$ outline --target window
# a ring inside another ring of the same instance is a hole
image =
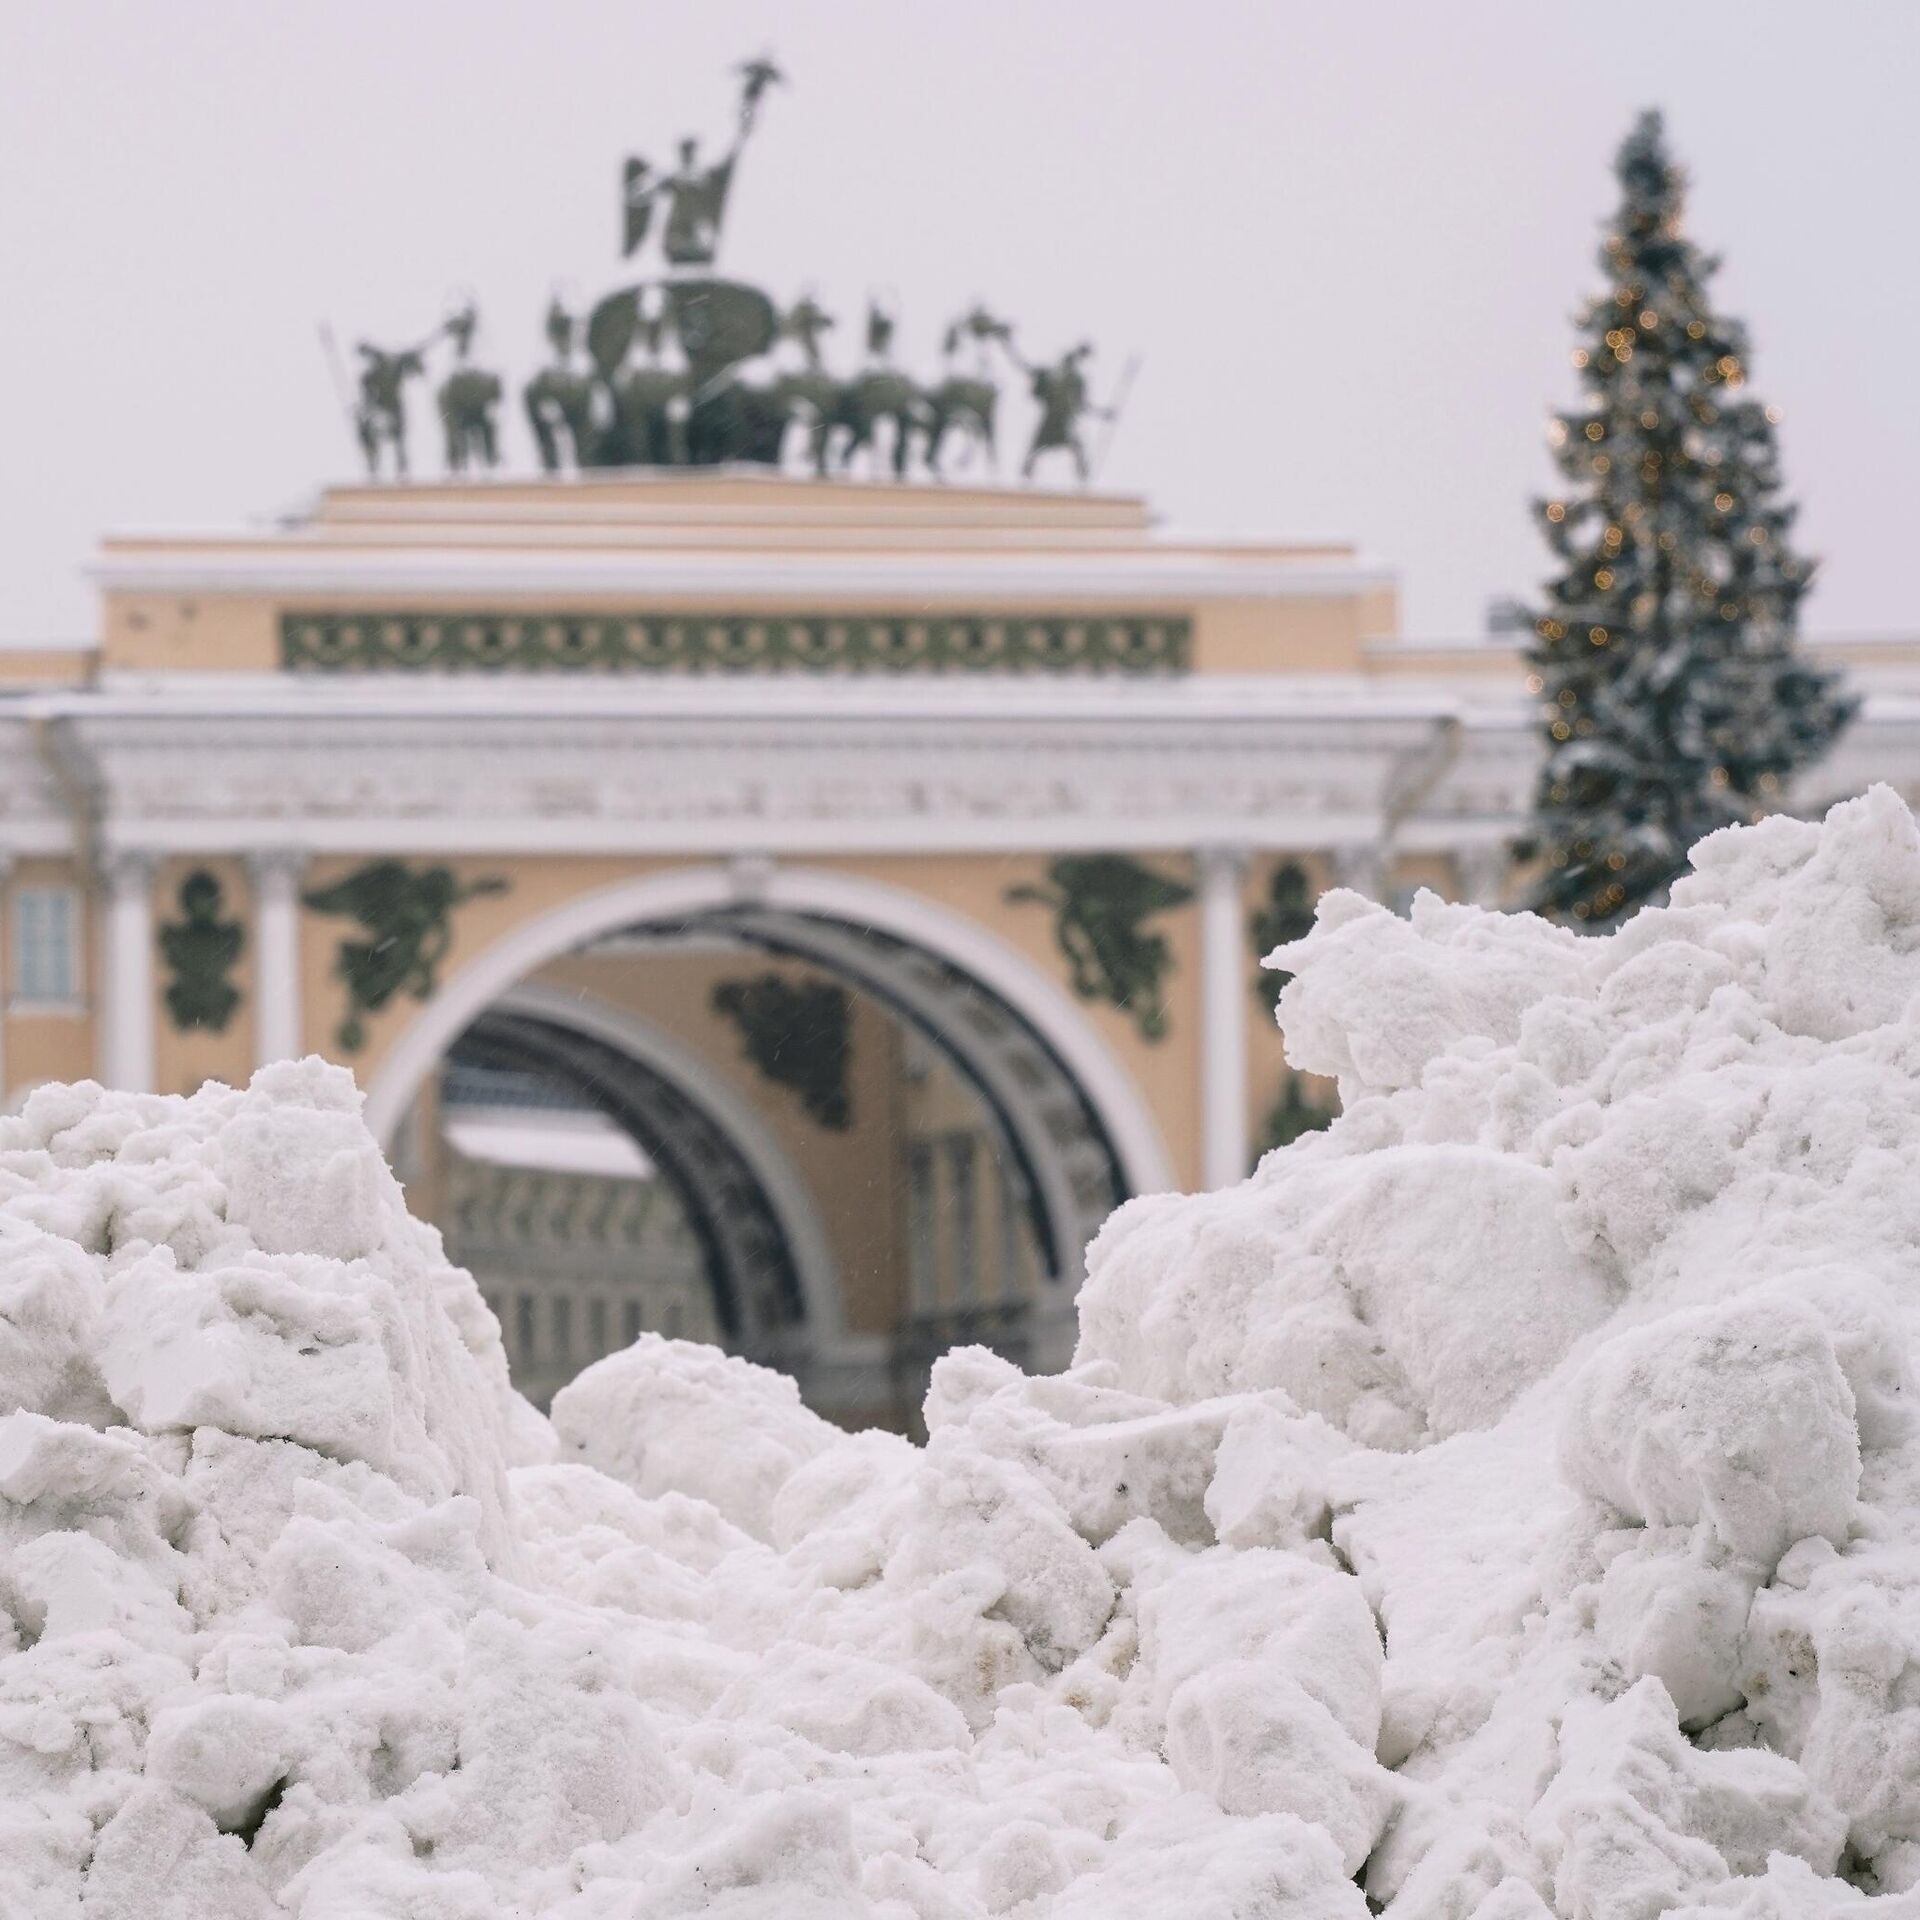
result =
[[[78,895],[70,888],[25,887],[14,890],[13,904],[14,997],[17,1003],[70,1006],[80,1001],[78,918]]]

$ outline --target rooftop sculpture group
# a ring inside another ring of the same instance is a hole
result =
[[[658,231],[658,269],[602,297],[582,316],[554,300],[545,319],[551,359],[523,388],[524,408],[542,466],[548,472],[634,466],[781,465],[800,458],[820,476],[861,466],[903,478],[919,464],[938,479],[955,456],[996,463],[997,365],[1003,360],[1026,381],[1039,413],[1021,473],[1029,479],[1047,454],[1065,454],[1083,485],[1091,475],[1085,423],[1117,418],[1117,408],[1094,405],[1085,368],[1093,349],[1084,342],[1053,362],[1031,363],[1017,350],[1012,325],[978,303],[945,329],[941,378],[925,384],[892,363],[893,315],[877,303],[867,307],[862,364],[848,375],[829,368],[824,340],[838,322],[809,292],[783,307],[757,287],[714,272],[733,178],[767,92],[785,78],[770,60],[744,62],[734,139],[723,158],[703,164],[695,139],[681,141],[677,166],[663,173],[638,156],[626,161],[621,180],[622,258],[634,258]],[[406,389],[443,345],[453,356],[436,392],[449,470],[498,465],[501,380],[470,360],[479,317],[470,300],[425,341],[396,351],[363,343],[354,424],[370,473],[406,473]]]

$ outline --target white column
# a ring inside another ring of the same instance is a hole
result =
[[[1385,903],[1387,862],[1384,848],[1377,843],[1369,842],[1338,847],[1331,852],[1336,885],[1361,893],[1374,900]]]
[[[1240,1183],[1249,1172],[1248,1101],[1248,1008],[1253,989],[1243,895],[1246,855],[1237,849],[1207,848],[1198,853],[1201,917],[1203,1178],[1209,1190]]]
[[[301,961],[299,941],[299,884],[304,857],[281,849],[252,853],[248,859],[254,906],[254,990],[255,1059],[257,1066],[299,1056],[302,1050]]]
[[[1454,857],[1462,898],[1466,902],[1496,908],[1503,904],[1513,865],[1508,848],[1503,842],[1486,846],[1463,848]]]
[[[105,862],[106,913],[100,1056],[102,1081],[112,1089],[136,1092],[152,1092],[155,1073],[153,857],[143,852],[121,851],[108,855]]]

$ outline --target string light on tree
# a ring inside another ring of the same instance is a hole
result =
[[[1706,291],[1714,265],[1684,234],[1682,176],[1668,155],[1659,115],[1645,114],[1618,153],[1621,211],[1605,232],[1600,261],[1608,289],[1587,308],[1587,341],[1572,354],[1582,403],[1555,417],[1548,435],[1564,485],[1535,509],[1558,568],[1534,620],[1528,691],[1539,699],[1548,745],[1529,844],[1542,861],[1537,905],[1587,926],[1605,926],[1665,890],[1702,834],[1778,804],[1794,771],[1824,751],[1855,708],[1834,677],[1805,665],[1793,649],[1798,611],[1814,569],[1791,548],[1794,508],[1783,500],[1774,429],[1780,413],[1745,396],[1751,358],[1743,326],[1713,310]]]

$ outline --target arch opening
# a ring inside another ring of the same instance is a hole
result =
[[[514,935],[452,980],[369,1087],[369,1118],[391,1138],[406,1112],[468,1098],[476,1075],[516,1076],[621,1133],[680,1218],[722,1345],[795,1372],[812,1404],[843,1417],[911,1423],[932,1358],[953,1343],[977,1339],[1043,1368],[1068,1358],[1084,1245],[1111,1210],[1160,1173],[1157,1136],[1103,1048],[1090,1075],[1086,1022],[1030,964],[1004,953],[972,965],[995,937],[961,923],[966,938],[914,937],[913,913],[867,913],[864,883],[783,873],[745,896],[726,873],[708,869],[692,887],[685,872],[609,891],[589,916],[568,908]],[[851,1079],[843,1096],[821,1088],[821,1043],[781,1029],[782,1009],[836,1006]],[[757,1008],[758,1028],[731,1033],[717,1009]]]

